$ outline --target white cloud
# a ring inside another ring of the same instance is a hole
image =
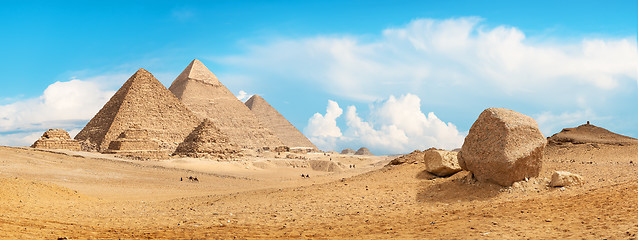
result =
[[[405,93],[406,89],[419,96],[428,104],[450,106],[459,104],[485,107],[485,104],[514,100],[528,104],[550,106],[555,111],[563,111],[576,106],[571,99],[582,98],[602,106],[629,83],[635,89],[634,82],[638,82],[638,50],[634,35],[621,38],[584,38],[579,41],[554,39],[545,41],[537,38],[529,40],[525,33],[518,28],[504,25],[492,27],[484,24],[482,19],[474,17],[441,20],[427,19],[412,20],[408,25],[383,30],[379,36],[321,36],[297,39],[278,39],[262,45],[249,46],[246,53],[242,55],[218,58],[219,62],[258,76],[304,82],[329,94],[361,102],[375,101],[391,94],[397,95]]]
[[[564,112],[559,114],[555,114],[551,112],[544,112],[540,114],[535,115],[534,118],[537,122],[542,133],[546,136],[550,136],[564,128],[578,126],[584,124],[588,121],[591,121],[592,124],[597,124],[595,120],[607,120],[603,117],[599,117],[590,109],[584,109],[580,110],[571,112]]]
[[[391,96],[387,99],[371,106],[370,114],[367,120],[362,119],[357,112],[356,107],[348,106],[345,116],[345,120],[347,127],[343,134],[337,124],[337,120],[343,111],[335,101],[329,101],[325,116],[318,113],[311,117],[304,132],[320,148],[326,150],[339,150],[347,146],[365,146],[378,153],[405,153],[417,149],[423,149],[431,147],[450,149],[460,147],[465,137],[460,134],[455,125],[441,121],[432,111],[426,115],[421,111],[420,97],[412,94],[406,94],[398,98]]]
[[[83,124],[92,118],[97,112],[109,99],[115,93],[99,81],[111,78],[109,77],[101,76],[87,80],[83,80],[75,79],[62,82],[58,81],[50,85],[46,88],[40,97],[16,101],[5,105],[0,105],[0,135],[2,139],[0,144],[12,146],[22,146],[29,145],[39,137],[46,129],[53,128],[62,128],[68,130],[72,130],[72,137],[77,133],[78,129],[83,127]],[[116,79],[120,82],[119,75],[113,75]]]
[[[240,101],[245,102],[253,96],[253,94],[249,94],[242,90],[240,90],[236,96]]]
[[[322,149],[335,149],[338,140],[342,137],[342,133],[340,129],[337,125],[337,118],[343,114],[343,109],[340,108],[337,102],[329,100],[325,115],[316,112],[308,121],[308,125],[304,130],[304,132],[312,142]]]

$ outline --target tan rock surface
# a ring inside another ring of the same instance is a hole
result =
[[[48,149],[65,149],[75,151],[81,151],[81,146],[79,142],[70,138],[69,133],[62,129],[49,129],[37,140],[34,143],[31,147],[35,148]]]
[[[561,187],[575,185],[580,185],[584,183],[582,176],[568,172],[564,171],[555,171],[552,175],[550,185],[552,187]]]
[[[197,157],[218,158],[222,159],[231,158],[241,150],[237,145],[231,143],[227,136],[218,129],[212,121],[208,119],[204,119],[200,125],[188,136],[183,143],[179,144],[174,154],[180,156]]]
[[[508,109],[500,108],[488,108],[482,112],[470,129],[458,157],[461,168],[472,172],[479,181],[487,181],[496,183],[503,186],[509,186],[517,181],[538,176],[541,169],[543,150],[546,144],[546,139],[541,133],[535,120],[530,117]]]
[[[252,111],[263,126],[271,130],[283,143],[285,145],[292,148],[302,147],[316,149],[318,148],[282,115],[259,95],[253,95],[250,99],[246,101],[245,105]]]
[[[149,72],[144,69],[139,69],[134,75],[130,77],[83,129],[77,135],[75,139],[81,141],[89,140],[92,144],[96,144],[99,151],[105,151],[112,141],[116,139],[125,130],[134,125],[147,129],[150,137],[159,141],[161,148],[172,152],[201,121],[181,102],[170,92]]]
[[[440,177],[446,177],[458,172],[462,170],[459,166],[457,156],[457,152],[441,150],[432,150],[427,150],[423,153],[424,157],[424,161],[426,166],[426,171],[431,173]]]
[[[270,129],[264,127],[251,111],[228,90],[205,65],[195,58],[173,82],[169,88],[170,91],[194,113],[201,118],[209,118],[223,133],[227,135],[231,142],[243,148],[257,148],[268,147],[272,148],[284,145],[273,133]]]

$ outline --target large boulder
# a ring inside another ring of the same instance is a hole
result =
[[[538,128],[536,121],[532,118],[512,110],[501,108],[488,108],[482,112],[471,128],[458,155],[459,164],[461,168],[472,172],[475,178],[480,181],[491,182],[504,186],[511,186],[514,182],[529,178],[538,176],[542,165],[542,154],[547,141]]]
[[[440,177],[446,177],[451,175],[462,170],[458,163],[457,156],[457,152],[448,151],[442,150],[435,150],[431,149],[424,152],[424,160],[426,167],[426,171]]]
[[[551,187],[560,187],[574,185],[578,185],[583,184],[584,180],[583,179],[580,175],[564,171],[555,171],[552,176],[550,184]]]

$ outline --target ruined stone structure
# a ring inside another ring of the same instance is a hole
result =
[[[181,102],[169,91],[149,72],[144,69],[139,69],[134,75],[130,77],[116,93],[77,135],[75,139],[81,141],[89,141],[96,146],[99,151],[107,150],[112,141],[116,140],[125,130],[135,125],[147,131],[149,137],[157,141],[161,149],[168,150],[172,152],[201,121]]]
[[[354,154],[355,155],[365,155],[370,156],[374,155],[369,151],[369,149],[365,147],[361,147],[361,148],[357,150]]]
[[[75,151],[80,151],[81,147],[79,142],[70,138],[68,132],[62,129],[49,129],[37,140],[34,143],[31,147],[35,148],[48,149],[65,149]]]
[[[226,135],[219,130],[212,121],[208,119],[204,119],[200,125],[194,129],[192,133],[189,134],[183,143],[179,144],[174,154],[179,156],[198,157],[219,158],[223,159],[231,157],[240,151],[240,148],[236,145],[231,143]]]
[[[168,89],[195,114],[201,118],[208,118],[225,134],[226,134],[231,142],[243,148],[257,148],[268,147],[272,148],[284,145],[268,128],[264,127],[250,110],[230,92],[205,65],[195,58],[174,81]]]
[[[257,95],[253,95],[245,104],[254,114],[263,126],[273,131],[273,132],[283,143],[285,145],[291,148],[306,148],[317,149],[317,147],[296,128],[289,121],[267,102],[261,97]]]
[[[169,154],[168,150],[160,150],[159,144],[150,138],[148,130],[140,128],[138,124],[133,126],[121,133],[116,140],[110,142],[108,149],[103,152],[135,157],[143,159],[158,159],[167,158]]]

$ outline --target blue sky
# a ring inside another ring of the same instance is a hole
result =
[[[102,3],[17,1],[4,4],[0,11],[0,25],[4,35],[0,40],[0,69],[3,74],[0,92],[0,145],[28,145],[47,128],[60,127],[76,133],[128,77],[141,67],[150,71],[167,87],[194,57],[207,65],[233,93],[260,94],[324,150],[369,146],[374,153],[399,153],[432,146],[450,148],[459,144],[482,109],[493,106],[509,108],[534,117],[546,136],[590,119],[595,124],[626,135],[638,137],[638,57],[636,41],[638,3],[634,1],[531,1],[527,2],[493,1],[304,1],[293,3],[286,1],[110,1]]]

